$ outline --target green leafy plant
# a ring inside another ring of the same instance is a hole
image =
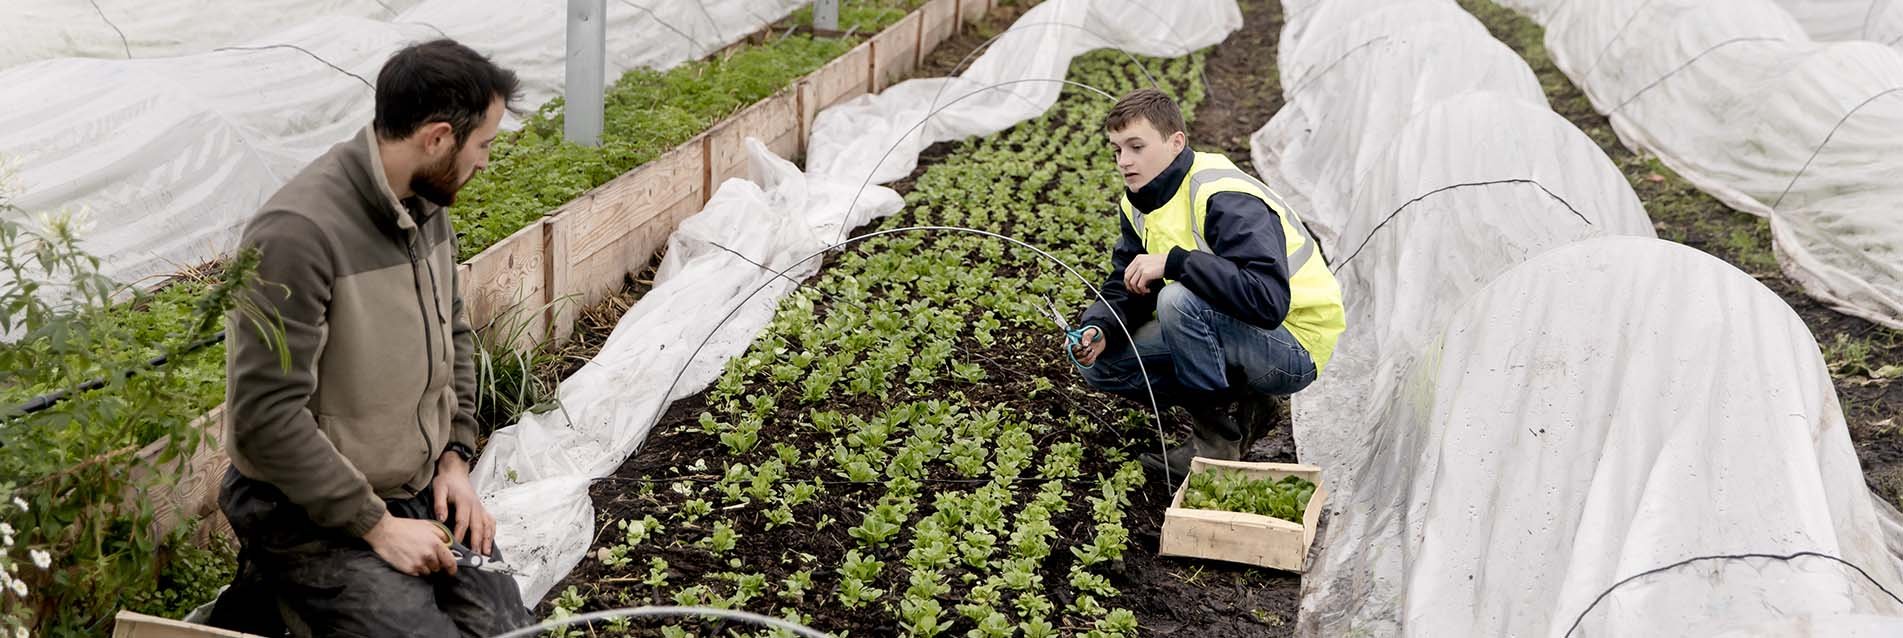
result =
[[[1213,469],[1191,475],[1184,499],[1184,507],[1257,514],[1298,523],[1316,487],[1313,483],[1295,476],[1286,476],[1278,480],[1253,479],[1238,470]]]

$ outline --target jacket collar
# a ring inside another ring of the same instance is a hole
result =
[[[1194,162],[1194,151],[1186,145],[1175,159],[1146,185],[1135,191],[1126,190],[1126,197],[1133,207],[1143,213],[1150,213],[1168,203],[1178,191]]]
[[[373,127],[367,125],[359,135],[343,146],[342,160],[359,197],[379,226],[391,227],[404,231],[416,231],[418,220],[428,218],[437,207],[415,195],[407,200],[398,200],[387,178],[378,148],[378,139]]]

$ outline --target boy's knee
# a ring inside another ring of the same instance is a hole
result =
[[[1160,321],[1172,323],[1180,318],[1198,316],[1208,306],[1196,294],[1180,283],[1166,285],[1158,294],[1157,316]]]

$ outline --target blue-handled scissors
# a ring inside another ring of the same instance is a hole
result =
[[[1066,334],[1066,346],[1065,351],[1075,366],[1081,369],[1087,369],[1091,367],[1080,363],[1076,357],[1075,350],[1082,342],[1083,336],[1089,327],[1072,329],[1054,303],[1047,300],[1047,308],[1057,327]]]

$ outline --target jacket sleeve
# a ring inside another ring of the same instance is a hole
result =
[[[452,418],[451,441],[466,446],[471,450],[476,449],[479,432],[476,415],[479,387],[474,355],[475,347],[474,332],[469,323],[456,269],[452,268],[451,282],[452,308],[452,338],[455,350],[453,363],[454,389],[458,406]]]
[[[336,272],[320,231],[307,219],[289,212],[264,212],[247,226],[240,241],[240,249],[255,248],[261,253],[257,276],[239,293],[264,316],[254,317],[237,310],[227,315],[227,416],[230,432],[226,444],[233,459],[242,459],[246,476],[275,486],[318,525],[362,536],[386,515],[387,508],[364,477],[321,432],[308,404],[317,384],[315,371],[326,335],[326,317]],[[280,326],[282,352],[272,343]]]
[[[1279,217],[1262,199],[1244,193],[1224,192],[1211,196],[1205,219],[1204,233],[1212,252],[1173,249],[1167,260],[1165,271],[1166,278],[1178,281],[1219,311],[1265,329],[1280,327],[1287,314],[1291,299],[1285,237]]]
[[[1153,315],[1157,301],[1156,293],[1137,294],[1127,289],[1124,283],[1125,270],[1135,257],[1145,252],[1142,240],[1126,217],[1120,211],[1116,213],[1120,227],[1120,237],[1112,251],[1112,271],[1100,288],[1103,299],[1092,304],[1083,314],[1078,326],[1097,326],[1106,342],[1106,350],[1113,350],[1125,344],[1127,340],[1116,318],[1121,317],[1125,326],[1132,333]]]

